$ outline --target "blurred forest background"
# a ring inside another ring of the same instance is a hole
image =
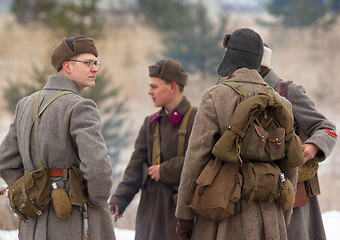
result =
[[[0,90],[0,141],[5,136],[12,120],[16,104],[20,98],[41,88],[46,82],[48,75],[56,73],[50,64],[51,51],[62,38],[82,34],[95,39],[102,67],[96,81],[96,87],[84,92],[84,96],[93,99],[99,107],[103,122],[103,132],[109,151],[113,171],[114,187],[117,185],[129,160],[139,128],[145,117],[156,111],[148,95],[148,66],[161,59],[172,58],[180,62],[189,74],[189,82],[184,92],[193,104],[198,106],[202,91],[218,82],[218,77],[215,71],[224,54],[222,43],[223,35],[243,26],[254,29],[272,49],[272,67],[282,78],[304,85],[308,94],[315,103],[319,111],[340,127],[340,43],[340,0],[170,0],[0,0],[0,66],[2,70],[2,84]],[[319,173],[322,193],[319,197],[322,211],[340,210],[340,204],[337,197],[340,187],[340,151],[338,142],[331,156],[321,165]],[[0,199],[0,229],[10,230],[17,228],[17,222],[10,211],[3,195]],[[139,199],[138,195],[124,214],[124,218],[115,223],[115,227],[133,229],[137,204]]]

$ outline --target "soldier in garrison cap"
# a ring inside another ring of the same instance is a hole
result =
[[[0,176],[10,185],[26,173],[38,169],[39,162],[48,168],[51,183],[59,189],[65,190],[70,196],[70,169],[77,168],[82,172],[86,185],[81,184],[78,190],[86,192],[86,199],[91,206],[87,210],[88,225],[83,219],[85,209],[72,203],[70,215],[64,219],[60,218],[55,207],[51,204],[38,216],[27,219],[21,222],[19,232],[19,239],[34,240],[86,239],[85,236],[92,240],[115,239],[109,207],[107,202],[112,184],[111,169],[104,139],[101,133],[101,121],[97,107],[93,100],[83,98],[80,94],[84,88],[95,86],[95,80],[99,68],[98,53],[93,39],[81,35],[73,37],[65,38],[54,48],[51,58],[51,63],[58,74],[49,76],[46,84],[40,92],[40,95],[34,94],[23,98],[17,105],[14,120],[0,147]],[[36,130],[33,131],[32,106],[38,106],[39,112],[51,98],[61,93],[65,93],[50,103],[40,116]],[[37,98],[34,96],[38,96],[38,104],[33,105]],[[37,153],[39,154],[41,161],[38,161]]]
[[[187,82],[188,76],[184,70],[178,62],[171,59],[167,59],[156,62],[156,64],[149,66],[149,94],[155,106],[161,108],[159,111],[146,117],[140,129],[130,161],[125,171],[123,179],[119,184],[115,192],[111,197],[109,201],[110,209],[116,220],[121,217],[127,207],[137,193],[141,190],[141,195],[137,213],[135,236],[135,240],[170,240],[179,239],[175,232],[176,220],[175,213],[177,194],[177,190],[179,183],[185,154],[192,126],[197,109],[191,106],[190,102],[183,94],[183,90]]]
[[[299,172],[297,192],[293,212],[290,223],[287,230],[289,240],[307,239],[312,239],[325,240],[326,238],[321,212],[317,196],[320,192],[317,171],[318,167],[317,163],[324,161],[330,154],[337,140],[336,129],[335,125],[331,122],[321,113],[317,110],[314,103],[306,93],[305,88],[301,85],[291,82],[282,80],[274,71],[270,66],[272,52],[268,45],[265,45],[263,59],[261,64],[260,73],[265,81],[269,85],[290,101],[293,107],[294,125],[296,129],[296,133],[300,136],[304,143],[302,146],[302,151],[306,162],[303,166],[299,168]]]
[[[182,240],[191,239],[197,239],[201,240],[210,239],[224,240],[231,239],[235,240],[272,239],[287,239],[286,224],[292,211],[286,211],[285,216],[281,207],[274,201],[269,204],[265,201],[254,201],[247,207],[248,199],[240,198],[241,209],[225,219],[218,221],[197,214],[189,207],[196,185],[196,181],[205,167],[212,157],[212,151],[216,143],[226,130],[236,107],[239,94],[230,87],[223,84],[218,84],[205,90],[202,95],[201,100],[195,120],[183,168],[179,189],[176,213],[178,220],[177,231]],[[225,34],[222,45],[226,48],[224,57],[217,69],[219,77],[227,77],[226,81],[238,82],[250,95],[259,93],[266,84],[258,72],[261,63],[263,52],[263,43],[259,34],[248,28],[241,28],[236,30],[231,34]],[[297,168],[285,170],[285,176],[296,186]],[[291,107],[288,101],[276,93],[275,97],[291,112]],[[235,184],[231,180],[229,184]],[[225,162],[231,164],[240,164]]]

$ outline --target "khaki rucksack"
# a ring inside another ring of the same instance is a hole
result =
[[[233,88],[240,96],[241,101],[237,106],[228,125],[227,129],[215,145],[212,152],[215,156],[224,161],[237,162],[249,161],[254,162],[270,162],[274,161],[278,164],[280,168],[287,168],[298,167],[304,163],[304,158],[302,154],[301,147],[302,143],[299,137],[295,134],[293,118],[286,108],[276,98],[274,94],[274,90],[267,85],[263,86],[263,90],[258,95],[249,96],[245,90],[239,83],[226,81],[224,84]]]
[[[267,201],[267,205],[270,204],[282,194],[279,203],[284,209],[291,206],[294,201],[294,192],[290,187],[289,182],[284,185],[280,179],[280,175],[282,175],[281,168],[288,168],[297,167],[303,164],[304,160],[301,149],[302,140],[295,134],[293,118],[290,113],[274,95],[274,90],[267,85],[264,85],[261,92],[255,95],[248,95],[246,91],[239,83],[226,81],[224,84],[231,87],[240,95],[237,106],[233,114],[226,131],[213,147],[213,154],[222,160],[237,163],[241,163],[241,172],[243,177],[242,198],[248,199],[248,206],[253,201]],[[290,204],[284,204],[287,200]]]

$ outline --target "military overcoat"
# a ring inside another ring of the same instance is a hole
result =
[[[321,113],[315,108],[315,105],[311,99],[307,96],[305,88],[301,85],[292,82],[288,86],[286,98],[291,102],[293,111],[295,125],[307,139],[304,143],[311,143],[316,145],[320,149],[312,161],[320,162],[324,161],[331,152],[335,144],[337,139],[333,133],[336,133],[336,126],[331,122]],[[326,239],[320,208],[317,196],[308,197],[307,205],[301,207],[295,208],[292,215],[291,223],[288,227],[288,237],[290,240],[307,239]],[[281,79],[271,68],[263,77],[268,84],[276,90]]]
[[[175,216],[176,200],[176,189],[179,184],[184,158],[183,156],[177,156],[178,139],[180,126],[184,115],[192,104],[183,96],[183,99],[175,108],[172,112],[166,113],[164,108],[156,113],[146,117],[141,127],[137,138],[135,142],[135,149],[132,155],[129,163],[125,171],[123,179],[119,184],[114,194],[108,202],[117,204],[122,213],[132,200],[137,192],[141,189],[141,196],[137,212],[135,240],[173,240],[178,239],[175,230],[177,220]],[[148,174],[148,167],[152,165],[152,158],[155,127],[158,120],[160,128],[160,145],[161,153],[160,176],[160,181],[157,182],[151,179]],[[188,142],[197,108],[193,108],[188,120],[187,130],[184,147],[185,152],[187,148]]]
[[[199,240],[213,239],[215,227],[215,221],[209,219],[195,214],[188,206],[191,200],[196,184],[195,182],[205,166],[212,157],[211,152],[217,140],[221,137],[224,132],[236,106],[237,99],[239,95],[231,88],[223,84],[219,84],[204,91],[202,95],[201,100],[195,120],[183,168],[179,190],[176,217],[184,219],[195,219],[192,239]],[[250,206],[248,210],[244,210],[240,213],[218,222],[217,240],[224,240],[231,239],[235,240],[256,239],[286,239],[286,224],[282,209],[274,202],[266,209],[266,201],[262,202],[254,202]],[[262,86],[266,84],[256,70],[250,70],[246,68],[241,68],[234,71],[226,80],[235,81],[241,84],[249,94],[261,91]],[[285,171],[285,175],[291,180],[294,186],[296,186],[297,176],[297,169],[293,168]],[[288,101],[277,94],[276,95],[291,112],[291,107]],[[246,206],[248,200],[242,200],[242,206]],[[291,210],[287,212],[286,218],[288,222]]]
[[[61,91],[67,90],[74,93],[63,95],[49,105],[39,120],[36,139],[40,156],[42,163],[50,169],[70,169],[72,165],[78,167],[84,172],[90,201],[95,204],[97,208],[89,208],[89,231],[91,240],[115,239],[113,226],[107,202],[112,184],[111,169],[105,143],[101,133],[101,122],[98,109],[94,101],[80,97],[80,90],[74,82],[59,76],[50,76],[46,85],[41,92],[39,102],[39,109],[52,96]],[[37,169],[34,148],[32,109],[33,95],[21,99],[17,105],[14,120],[0,147],[0,176],[10,185],[25,173]],[[21,223],[19,236],[19,240],[56,240],[65,239],[69,240],[82,239],[82,233],[83,229],[81,213],[78,206],[73,206],[71,216],[67,219],[58,219],[51,203],[49,208],[41,215]],[[65,182],[59,177],[55,177],[51,180],[57,183],[58,187],[69,190],[69,182]]]

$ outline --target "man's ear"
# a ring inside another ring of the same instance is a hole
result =
[[[71,72],[70,66],[70,62],[66,62],[68,61],[64,62],[63,61],[62,67],[67,74],[70,74]]]
[[[178,87],[177,83],[173,81],[174,82],[170,82],[171,90],[172,94],[173,93],[177,92]]]

